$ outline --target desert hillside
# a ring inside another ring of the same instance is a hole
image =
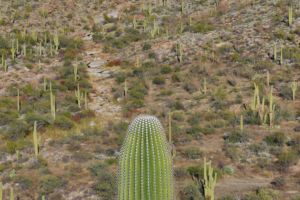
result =
[[[172,200],[300,200],[300,4],[297,0],[90,0],[0,0],[0,200]],[[168,176],[157,176],[159,169],[165,170]],[[162,189],[166,184],[164,177],[168,178],[170,189]],[[146,122],[145,129],[137,123]],[[158,197],[166,192],[164,199]],[[150,194],[143,198],[143,193]]]

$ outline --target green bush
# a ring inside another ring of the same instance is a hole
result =
[[[172,72],[172,68],[168,66],[163,66],[160,71],[162,74],[168,74]]]
[[[183,188],[183,190],[181,192],[181,198],[179,199],[186,200],[204,200],[203,196],[202,195],[199,190],[199,188],[194,184],[190,184],[192,185],[189,185]]]
[[[4,126],[12,122],[18,118],[18,113],[19,112],[10,110],[4,109],[0,109],[0,126]]]
[[[284,171],[288,170],[291,165],[297,164],[299,158],[298,157],[297,153],[293,152],[295,151],[288,150],[284,150],[276,157],[278,158],[277,163],[279,170]]]
[[[277,132],[273,134],[265,137],[264,141],[269,145],[276,146],[283,146],[285,143],[287,139],[285,135],[283,135],[285,134],[281,132]]]
[[[165,80],[164,77],[160,76],[158,76],[154,78],[152,82],[157,85],[164,85],[165,84]]]
[[[59,128],[64,130],[68,130],[72,128],[74,125],[73,121],[68,118],[68,117],[62,115],[58,115],[60,116],[57,116],[54,122],[54,126],[58,127]]]
[[[248,195],[247,193],[243,199],[244,200],[278,200],[280,199],[279,196],[278,192],[275,191],[270,189],[264,188],[260,188],[256,190],[256,191],[248,193]]]
[[[108,165],[104,163],[97,163],[95,164],[94,164],[89,168],[92,175],[96,177],[96,180],[93,186],[93,188],[98,195],[100,195],[101,199],[107,200],[111,200],[115,199],[116,186],[114,176],[109,173],[107,173],[108,168]]]
[[[31,126],[23,120],[18,120],[11,122],[5,132],[5,136],[10,139],[14,140],[23,138],[28,134],[29,134],[31,130]]]
[[[211,31],[214,30],[214,27],[212,26],[213,25],[206,22],[198,22],[194,24],[193,24],[191,28],[191,31],[195,33],[206,33]]]
[[[249,140],[249,136],[247,134],[235,131],[232,133],[231,133],[228,135],[224,137],[225,141],[229,143],[243,143],[248,141]]]
[[[40,188],[42,193],[45,194],[49,194],[54,192],[55,190],[60,188],[64,186],[66,183],[67,182],[63,181],[61,177],[59,177],[52,175],[47,175],[43,177],[42,176],[40,183]]]
[[[190,147],[192,148],[189,148],[184,151],[184,155],[189,159],[198,159],[202,157],[203,156],[203,152],[198,148],[194,147]]]
[[[39,127],[45,127],[49,125],[50,124],[50,120],[48,120],[52,118],[48,115],[42,115],[38,113],[29,113],[25,115],[25,120],[29,125],[30,123],[33,127],[34,122],[36,121]]]

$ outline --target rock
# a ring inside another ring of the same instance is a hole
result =
[[[296,126],[294,129],[295,132],[300,132],[300,126]]]
[[[119,12],[116,10],[114,10],[110,12],[106,15],[110,18],[112,18],[117,19],[119,16]]]
[[[88,67],[91,68],[99,68],[106,64],[106,61],[104,60],[97,60],[95,61],[94,61],[88,64]]]

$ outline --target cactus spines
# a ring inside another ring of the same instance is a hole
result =
[[[143,115],[136,117],[129,127],[126,139],[121,151],[119,162],[118,196],[118,200],[140,200],[138,199],[150,200],[154,199],[161,200],[174,200],[174,185],[171,154],[167,142],[162,126],[158,119],[153,116]]]
[[[38,139],[37,126],[37,122],[35,121],[34,123],[33,136],[34,150],[36,158],[39,154],[39,143]]]
[[[295,101],[296,97],[296,91],[297,93],[298,86],[297,82],[295,80],[291,83],[291,87],[290,85],[292,92],[292,100]]]
[[[205,199],[212,200],[214,200],[214,189],[216,185],[217,179],[217,172],[216,174],[211,166],[211,161],[207,162],[206,163],[206,158],[204,158],[204,168],[203,173],[204,171],[203,179],[204,193]]]

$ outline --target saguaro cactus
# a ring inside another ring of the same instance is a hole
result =
[[[14,191],[12,187],[10,189],[10,200],[14,200]]]
[[[54,94],[53,93],[52,88],[52,84],[51,81],[49,86],[50,90],[50,100],[51,114],[54,120],[55,120],[56,116],[56,99]]]
[[[143,115],[136,118],[129,127],[126,139],[123,147],[122,148],[119,163],[118,195],[118,200],[174,200],[174,182],[172,170],[172,162],[171,155],[162,126],[158,119],[153,116]]]
[[[3,200],[3,185],[1,181],[0,184],[0,200]]]
[[[295,80],[291,83],[291,87],[290,85],[292,92],[292,98],[294,102],[296,98],[296,94],[298,87],[298,85],[296,81]]]
[[[38,157],[39,153],[39,142],[37,130],[37,123],[35,120],[34,125],[33,136],[33,140],[34,148],[35,156]]]
[[[289,26],[292,26],[293,22],[293,8],[291,5],[288,10],[288,22]]]
[[[206,162],[206,158],[204,158],[204,177],[203,179],[204,191],[205,198],[210,200],[214,200],[214,190],[216,185],[217,179],[217,174],[216,174],[211,166],[211,162],[212,161]]]

